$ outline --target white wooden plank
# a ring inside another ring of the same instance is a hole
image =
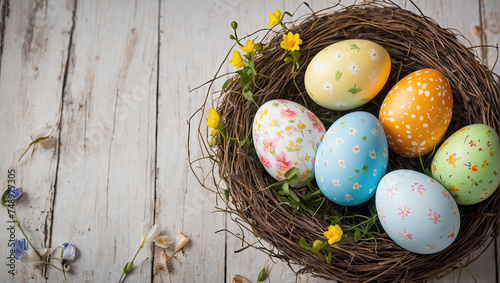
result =
[[[102,282],[117,281],[126,262],[132,259],[141,239],[143,223],[149,227],[153,224],[154,214],[156,103],[158,28],[158,1],[99,1],[77,1],[71,58],[64,98],[61,135],[60,162],[57,178],[57,187],[53,228],[53,246],[70,240],[77,248],[79,252],[68,277],[68,281]],[[128,282],[145,282],[151,279],[151,259],[151,246],[147,245],[137,258],[135,267],[128,276]],[[50,270],[50,282],[64,282],[63,277],[59,272]]]
[[[206,87],[193,94],[188,91],[204,82],[216,72],[219,53],[213,52],[219,46],[218,42],[225,39],[215,36],[216,32],[212,32],[211,24],[221,19],[212,13],[213,1],[161,1],[160,44],[160,57],[159,64],[160,72],[158,106],[157,194],[156,207],[156,221],[164,222],[170,236],[175,237],[179,231],[191,237],[191,243],[179,257],[171,262],[172,273],[160,269],[155,263],[154,282],[223,282],[225,267],[225,233],[213,233],[225,227],[225,215],[221,213],[212,213],[215,209],[216,195],[202,188],[195,178],[189,167],[186,144],[188,132],[187,121],[192,113],[201,105]],[[199,147],[194,141],[190,147],[192,156],[200,156]],[[190,135],[196,140],[196,125],[193,125]],[[217,25],[217,29],[222,29],[223,25]]]
[[[53,207],[54,187],[57,164],[57,145],[47,150],[37,147],[18,162],[18,158],[30,142],[30,130],[44,124],[54,125],[59,120],[63,82],[62,75],[65,69],[71,22],[71,3],[61,5],[58,1],[37,2],[33,1],[2,1],[3,18],[5,26],[2,37],[3,48],[0,71],[0,116],[0,142],[2,146],[0,152],[0,181],[3,192],[7,187],[8,169],[15,169],[15,186],[22,186],[26,194],[16,207],[23,227],[34,245],[38,248],[51,244],[51,222]],[[6,266],[10,248],[7,245],[11,233],[6,233],[8,216],[2,208],[1,216],[2,230],[0,234],[1,251],[0,268],[0,278],[8,282],[21,282],[31,279],[42,280],[41,269],[33,268],[24,262],[15,262],[15,277],[9,276],[10,267]],[[20,231],[16,229],[17,238],[23,237]],[[58,136],[58,130],[53,133]]]

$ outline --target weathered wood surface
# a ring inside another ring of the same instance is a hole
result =
[[[242,0],[180,1],[132,1],[66,0],[28,1],[0,0],[0,64],[0,180],[3,187],[7,186],[8,169],[16,169],[16,185],[23,186],[26,196],[16,207],[29,236],[35,245],[53,247],[68,241],[77,246],[78,252],[67,282],[117,282],[124,264],[132,258],[142,236],[144,225],[161,224],[163,232],[173,238],[181,231],[192,238],[191,244],[171,262],[173,270],[170,274],[159,267],[159,249],[148,246],[140,252],[127,282],[227,282],[232,274],[240,274],[254,281],[259,271],[268,260],[266,255],[251,248],[234,254],[245,245],[231,234],[216,231],[227,229],[239,234],[239,228],[224,214],[214,212],[218,204],[214,194],[201,188],[191,172],[187,159],[187,121],[201,104],[206,87],[193,92],[189,91],[212,77],[230,49],[230,21],[237,20],[241,35],[267,26],[267,15],[275,9],[294,11],[301,1],[270,1],[246,2]],[[499,43],[499,4],[498,0],[454,1],[450,0],[428,1],[415,1],[423,13],[445,27],[454,28],[463,34],[466,46],[495,45]],[[6,212],[0,215],[0,246],[0,280],[7,282],[64,282],[62,274],[52,268],[45,274],[23,262],[16,262],[16,276],[8,275],[9,236]],[[495,282],[500,274],[498,266],[498,245],[491,245],[478,260],[461,272],[449,275],[439,282],[470,282],[473,276],[479,282]],[[58,139],[56,146],[48,150],[37,147],[17,163],[18,158],[29,143],[32,129],[44,124],[58,125],[54,133]],[[296,277],[287,265],[277,262],[271,272],[269,282],[321,282],[326,281],[305,275]],[[479,57],[493,67],[497,55],[494,47],[475,48]],[[330,1],[313,1],[311,6],[315,11],[331,5]],[[409,1],[394,1],[412,11],[419,12]],[[193,157],[200,154],[199,147],[191,146]],[[222,72],[233,72],[232,66],[224,64]],[[297,14],[305,14],[309,10],[303,6]],[[247,232],[247,241],[251,243],[256,240]],[[219,90],[223,79],[214,84]],[[354,1],[342,1],[346,6]],[[494,70],[499,73],[498,63]]]

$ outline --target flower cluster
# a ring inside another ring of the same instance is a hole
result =
[[[131,272],[133,266],[136,258],[140,251],[147,244],[154,241],[154,244],[162,249],[160,253],[160,257],[159,261],[162,267],[167,270],[170,271],[168,263],[168,260],[178,252],[184,248],[190,241],[189,237],[186,236],[182,233],[178,233],[175,248],[172,254],[169,256],[166,255],[165,250],[169,248],[173,242],[168,236],[160,234],[161,228],[158,224],[154,224],[148,231],[146,231],[143,235],[140,242],[139,247],[131,261],[127,262],[124,267],[120,278],[118,283],[124,282],[127,274]]]
[[[21,188],[9,188],[2,194],[1,203],[7,210],[8,215],[23,234],[24,238],[15,239],[12,248],[15,260],[26,260],[33,266],[43,265],[52,267],[62,272],[66,278],[66,273],[70,271],[71,267],[67,262],[75,259],[76,249],[71,243],[65,243],[55,248],[35,248],[25,233],[18,219],[15,207],[17,201],[23,196],[23,192]]]

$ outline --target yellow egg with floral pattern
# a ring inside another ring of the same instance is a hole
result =
[[[377,95],[384,86],[389,76],[391,68],[391,61],[388,52],[380,45],[371,41],[359,39],[352,39],[338,42],[327,47],[314,56],[306,70],[304,82],[308,95],[318,104],[323,107],[333,110],[348,110],[356,108],[365,104]]]

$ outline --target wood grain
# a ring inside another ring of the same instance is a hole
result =
[[[189,166],[187,152],[187,135],[196,136],[195,124],[188,133],[187,119],[199,108],[206,93],[210,92],[208,105],[215,105],[224,78],[217,80],[211,90],[206,86],[191,92],[194,88],[212,78],[232,46],[230,21],[238,21],[240,37],[267,26],[269,13],[277,8],[293,12],[301,4],[300,0],[247,1],[239,0],[180,1],[154,0],[137,1],[129,0],[28,0],[24,1],[0,0],[0,161],[0,183],[6,187],[8,168],[16,169],[16,184],[23,187],[25,195],[18,208],[24,226],[35,245],[55,247],[68,240],[79,249],[67,282],[117,282],[123,267],[133,256],[143,234],[143,226],[161,225],[163,233],[175,238],[180,231],[191,237],[191,243],[170,262],[171,273],[161,267],[159,248],[148,244],[140,253],[126,282],[228,282],[234,273],[255,281],[260,270],[269,259],[267,255],[253,248],[234,253],[257,240],[251,233],[245,232],[245,243],[231,233],[242,235],[240,229],[226,214],[217,211],[224,203],[199,184]],[[498,0],[455,1],[451,0],[417,1],[396,0],[397,5],[432,18],[442,26],[452,28],[463,34],[462,42],[476,51],[478,56],[499,74],[500,64],[494,65],[498,50],[486,46],[500,43],[499,24],[499,4]],[[500,277],[498,239],[478,260],[461,272],[454,273],[437,282],[470,282],[473,276],[478,282],[494,282]],[[0,236],[3,247],[0,262],[0,282],[65,282],[62,274],[52,268],[45,274],[23,262],[16,262],[16,276],[8,276],[5,255],[9,254],[8,242],[10,235],[4,231]],[[30,141],[30,130],[42,124],[55,125],[60,120],[60,126],[54,133],[59,139],[55,147],[47,150],[37,147],[19,162],[18,158]],[[266,282],[327,282],[309,275],[296,276],[286,264],[276,261]],[[311,9],[319,10],[337,2],[323,0],[310,2]],[[192,157],[201,156],[201,149],[194,139],[189,145]],[[196,113],[194,120],[204,126],[207,113]],[[210,169],[207,161],[193,170],[206,173]],[[302,4],[294,18],[308,13],[309,9]],[[225,62],[221,73],[231,73],[235,69]],[[8,227],[6,213],[0,215],[3,230]],[[355,1],[341,1],[347,6]]]

